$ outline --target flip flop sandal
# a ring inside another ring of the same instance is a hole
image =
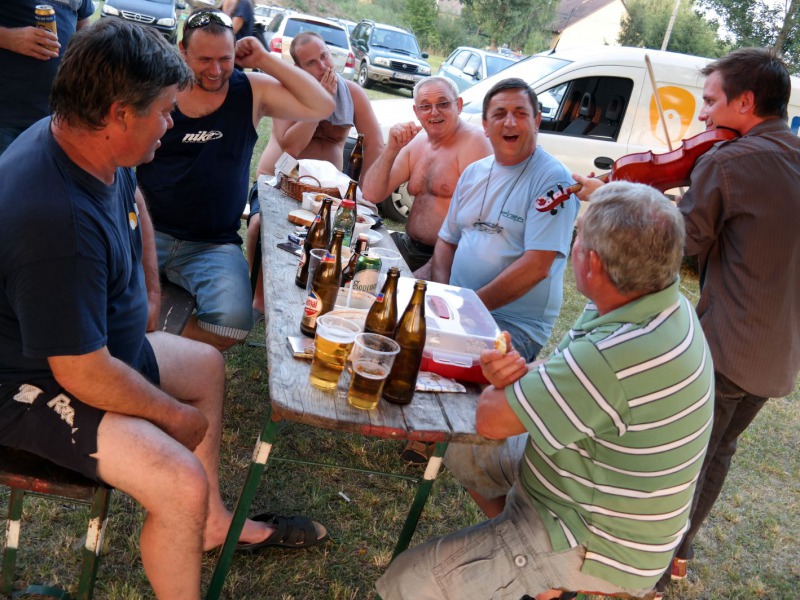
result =
[[[326,528],[320,524],[304,516],[285,517],[271,513],[263,513],[250,518],[254,521],[263,522],[275,528],[274,532],[266,539],[260,542],[252,543],[238,543],[236,549],[239,552],[252,552],[268,547],[279,547],[301,549],[312,547],[326,540],[328,536]]]
[[[427,463],[433,453],[433,444],[429,444],[417,440],[413,440],[408,442],[408,443],[401,453],[401,458],[405,461],[416,464],[423,464]]]

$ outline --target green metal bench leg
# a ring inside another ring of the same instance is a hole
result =
[[[102,549],[103,539],[108,517],[108,513],[111,491],[100,485],[93,496],[89,519],[89,523],[86,536],[86,541],[82,550],[82,566],[78,589],[76,596],[76,600],[91,600],[99,564],[99,559]]]
[[[434,452],[428,463],[422,478],[419,482],[413,502],[408,514],[396,546],[392,556],[392,560],[409,546],[411,540],[433,484],[434,481],[438,474],[444,454],[448,445],[447,442],[436,442]]]
[[[259,440],[256,444],[246,479],[236,505],[231,525],[225,541],[222,547],[207,591],[206,600],[218,600],[221,594],[227,574],[230,568],[236,546],[258,486],[277,433],[278,423],[272,421],[269,413],[265,418]]]
[[[3,551],[2,582],[0,585],[0,591],[4,596],[8,596],[12,593],[15,568],[20,535],[20,521],[22,513],[23,503],[25,493],[21,490],[12,488],[10,491],[8,517],[6,528],[6,537]]]

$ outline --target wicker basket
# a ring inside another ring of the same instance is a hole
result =
[[[338,198],[342,198],[339,189],[335,187],[321,187],[320,181],[310,175],[304,175],[296,179],[281,174],[279,185],[280,190],[292,198],[298,201],[302,201],[302,194],[305,192],[313,192],[326,194]],[[316,183],[316,185],[312,185],[308,183],[303,183],[302,179],[307,179]]]

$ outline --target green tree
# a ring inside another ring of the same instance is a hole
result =
[[[437,22],[438,8],[435,0],[408,0],[405,10],[405,21],[411,28],[417,37],[419,42],[423,48],[431,48],[438,45],[437,26]]]
[[[628,14],[623,18],[618,41],[622,45],[657,49],[661,48],[675,4],[675,0],[632,0],[627,3]],[[697,10],[692,0],[681,0],[666,50],[700,56],[717,57],[725,53],[725,46],[717,36],[718,25],[705,19]]]
[[[460,0],[464,8],[462,15],[469,29],[486,37],[490,46],[495,47],[504,43],[515,49],[524,48],[527,52],[529,39],[538,39],[534,34],[546,31],[546,27],[555,20],[556,0]]]
[[[776,49],[788,63],[793,73],[800,73],[800,23],[798,17],[799,4],[797,0],[786,0],[782,3],[762,0],[700,0],[700,5],[712,10],[719,18],[720,23],[729,34],[732,47],[770,47]]]

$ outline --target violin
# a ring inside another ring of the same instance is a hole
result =
[[[614,164],[611,171],[598,177],[604,183],[621,180],[650,185],[662,192],[672,188],[688,185],[690,174],[698,158],[713,147],[718,142],[731,140],[739,137],[738,132],[728,128],[716,128],[707,130],[681,142],[681,146],[672,151],[661,154],[654,154],[650,151],[632,154],[621,157]],[[582,189],[582,184],[577,183],[564,189],[560,184],[557,191],[551,190],[545,195],[534,201],[536,210],[543,212],[551,211],[554,215],[558,206]]]

